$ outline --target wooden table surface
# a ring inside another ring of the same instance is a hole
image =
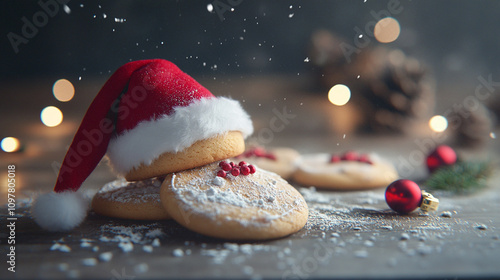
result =
[[[1,155],[1,202],[0,215],[4,225],[8,216],[5,204],[7,196],[7,165],[16,164],[16,185],[15,273],[7,271],[8,237],[10,233],[3,224],[0,237],[2,244],[2,279],[61,278],[137,279],[150,278],[270,278],[293,279],[332,278],[456,278],[475,278],[500,277],[500,176],[495,174],[488,182],[488,188],[467,196],[436,193],[441,201],[439,211],[427,215],[417,212],[402,216],[388,209],[384,199],[384,189],[353,192],[322,191],[290,182],[300,190],[309,205],[310,217],[305,227],[297,233],[282,239],[252,243],[212,239],[190,232],[173,221],[131,221],[106,218],[91,213],[81,226],[68,233],[51,233],[41,230],[32,220],[29,213],[30,200],[36,193],[49,191],[55,182],[58,166],[88,105],[104,81],[97,79],[74,83],[77,91],[75,99],[67,103],[57,103],[50,94],[52,80],[41,80],[9,85],[3,90],[13,98],[2,105],[1,127],[6,136],[17,136],[25,146],[23,152]],[[298,79],[255,77],[251,80],[234,78],[216,82],[204,81],[208,88],[218,95],[229,95],[240,100],[252,116],[256,129],[255,142],[266,140],[268,146],[289,146],[302,153],[337,152],[352,149],[375,152],[391,160],[405,178],[422,181],[427,175],[423,165],[413,164],[409,170],[404,163],[412,154],[424,152],[414,139],[430,139],[430,132],[416,126],[414,134],[403,136],[343,134],[334,127],[331,112],[336,109],[326,101],[325,96],[307,91]],[[271,139],[259,139],[258,134],[276,114],[276,110],[287,110],[294,115],[283,131],[275,132]],[[101,163],[80,189],[88,193],[94,192],[105,183],[115,178],[105,163]],[[54,129],[43,126],[38,117],[40,110],[47,105],[57,105],[64,113],[65,121]],[[500,147],[495,138],[478,150],[458,150],[466,158],[474,159],[495,158]]]

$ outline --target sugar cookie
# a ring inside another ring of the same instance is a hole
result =
[[[238,160],[243,160],[247,162],[255,165],[261,168],[277,174],[286,179],[290,178],[293,173],[296,169],[296,161],[300,155],[296,150],[290,148],[282,147],[273,148],[266,150],[261,147],[255,147],[246,151],[241,155],[235,158]]]
[[[276,174],[257,168],[253,174],[245,175],[241,174],[236,176],[229,174],[224,178],[216,175],[221,169],[217,162],[202,167],[167,175],[160,191],[161,200],[168,213],[179,223],[189,229],[202,234],[213,237],[237,240],[257,240],[279,238],[296,232],[304,226],[308,217],[308,210],[306,202],[299,192]]]
[[[341,156],[326,154],[318,154],[304,155],[299,158],[297,170],[293,176],[294,180],[299,183],[304,185],[337,190],[361,190],[381,187],[385,187],[399,177],[393,165],[375,154],[365,155],[359,155],[353,152],[348,152]]]
[[[160,202],[159,192],[162,180],[155,178],[147,180],[134,182],[128,182],[123,179],[119,179],[106,184],[97,192],[92,201],[92,209],[97,213],[109,217],[138,220],[154,220],[171,219]]]

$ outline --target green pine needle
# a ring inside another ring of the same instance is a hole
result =
[[[458,194],[464,194],[473,192],[486,187],[486,181],[492,172],[492,168],[490,162],[457,162],[456,164],[438,169],[425,183],[424,185],[430,189],[447,191]]]

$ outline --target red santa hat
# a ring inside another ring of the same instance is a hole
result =
[[[209,138],[230,131],[240,131],[245,138],[253,132],[251,119],[238,102],[229,98],[217,97],[172,63],[161,59],[154,59],[130,62],[119,68],[108,80],[93,101],[87,111],[62,163],[54,191],[40,196],[35,200],[32,209],[32,215],[37,223],[44,229],[52,231],[63,231],[72,229],[81,223],[85,218],[89,204],[77,190],[92,172],[106,153],[111,164],[118,173],[124,174],[141,165],[148,165],[164,153],[176,153],[185,149],[197,141]]]

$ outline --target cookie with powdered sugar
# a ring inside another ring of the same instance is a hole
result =
[[[225,173],[219,161],[211,164],[189,170],[167,175],[160,190],[161,201],[167,211],[178,223],[195,232],[212,237],[236,240],[258,240],[278,238],[286,236],[299,231],[306,223],[308,216],[308,207],[301,194],[278,175],[258,168],[249,168],[245,165],[236,165]],[[232,169],[238,169],[237,173]]]
[[[124,179],[119,179],[108,183],[99,190],[93,198],[92,203],[92,209],[98,214],[110,217],[137,220],[157,220],[170,219],[170,217],[162,205],[160,199],[160,189],[162,182],[159,178],[153,178],[145,180],[133,182],[128,182]]]
[[[346,191],[351,190],[362,190],[385,187],[399,178],[398,174],[394,166],[386,160],[375,154],[359,154],[353,151],[349,151],[341,155],[333,155],[324,153],[320,154],[316,154],[302,155],[297,162],[297,169],[293,176],[294,181],[303,185],[321,188]]]

